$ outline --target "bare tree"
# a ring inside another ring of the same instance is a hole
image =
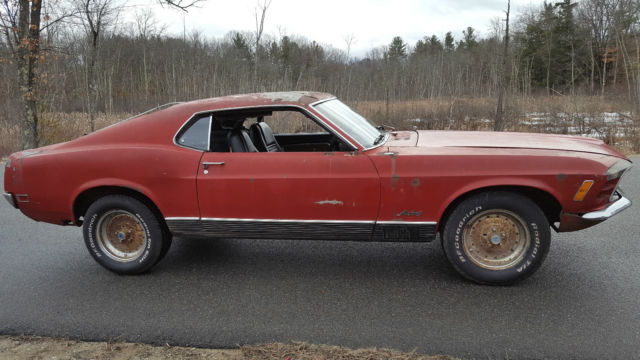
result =
[[[350,65],[351,61],[350,57],[352,45],[357,41],[355,35],[356,34],[351,33],[344,36],[343,39],[345,41],[346,49],[346,57],[344,65],[346,71],[347,69],[347,74],[345,88],[344,93],[345,91],[345,99],[349,99],[351,84],[352,73]]]
[[[253,81],[254,87],[257,87],[257,80],[259,61],[260,42],[263,34],[264,28],[264,24],[266,16],[266,13],[270,5],[272,0],[263,0],[258,3],[255,9],[255,27],[256,25],[255,34],[255,45],[254,64]]]
[[[505,89],[509,82],[510,69],[509,68],[509,42],[510,38],[509,29],[510,5],[510,0],[507,1],[506,20],[503,54],[501,75],[500,78],[500,84],[496,116],[494,124],[494,131],[500,131],[504,129],[503,104],[505,93]]]
[[[199,3],[200,3],[206,0],[156,0],[162,5],[167,5],[170,7],[184,11],[188,11],[188,9],[195,6]]]
[[[343,38],[344,41],[346,46],[346,63],[350,63],[350,57],[352,45],[356,43],[357,39],[354,33],[349,33],[351,34],[344,35]]]
[[[76,5],[84,28],[87,34],[89,42],[89,52],[87,66],[87,106],[89,111],[91,131],[95,131],[95,115],[98,96],[96,65],[100,43],[100,39],[105,29],[113,23],[117,17],[120,7],[116,0],[77,0]]]
[[[3,31],[17,65],[17,79],[23,107],[23,118],[21,122],[21,145],[22,149],[37,147],[39,143],[37,99],[36,89],[37,85],[37,66],[40,59],[40,40],[42,0],[21,0],[17,1],[2,0],[3,12],[1,19]]]

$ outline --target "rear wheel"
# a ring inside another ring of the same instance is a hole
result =
[[[463,276],[478,283],[493,284],[511,284],[522,280],[531,275],[539,268],[548,252],[550,244],[550,228],[545,215],[539,207],[528,198],[519,194],[501,191],[493,191],[479,194],[462,201],[453,211],[446,222],[442,236],[443,248],[451,264]]]
[[[170,235],[164,231],[159,219],[144,204],[133,198],[120,195],[110,195],[99,199],[90,206],[85,216],[83,231],[85,243],[90,253],[99,264],[112,271],[121,274],[138,274],[147,271],[165,255],[171,243]]]

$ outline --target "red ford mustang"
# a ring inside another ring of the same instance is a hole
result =
[[[632,205],[616,188],[621,177],[631,166],[629,159],[597,140],[578,137],[517,133],[422,131],[388,131],[372,124],[330,94],[303,92],[288,92],[233,96],[176,104],[133,118],[69,142],[11,154],[7,162],[4,176],[5,198],[31,219],[62,225],[82,225],[86,247],[99,264],[120,274],[144,273],[161,260],[170,247],[172,236],[221,238],[298,239],[413,242],[434,240],[439,232],[446,257],[461,275],[478,283],[503,284],[516,282],[532,274],[541,264],[550,246],[550,227],[558,231],[574,231],[599,223]]]

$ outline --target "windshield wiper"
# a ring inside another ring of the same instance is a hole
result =
[[[398,130],[394,127],[387,125],[383,124],[375,127],[377,128],[375,129],[382,131],[396,131]]]
[[[377,145],[382,141],[385,139],[386,135],[386,133],[381,133],[376,139],[373,144],[373,145]]]

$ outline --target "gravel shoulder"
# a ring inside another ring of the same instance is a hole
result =
[[[280,343],[273,343],[254,346],[244,346],[239,349],[207,349],[190,347],[166,346],[154,346],[142,344],[121,342],[91,342],[28,336],[0,336],[0,359],[47,359],[66,360],[101,359],[118,360],[141,359],[195,359],[228,360],[269,360],[294,359],[298,360],[347,359],[351,360],[380,359],[409,360],[451,360],[456,359],[447,355],[429,356],[413,353],[402,353],[397,351],[385,349],[362,349],[354,350],[343,347],[320,345],[312,345],[300,342]]]

